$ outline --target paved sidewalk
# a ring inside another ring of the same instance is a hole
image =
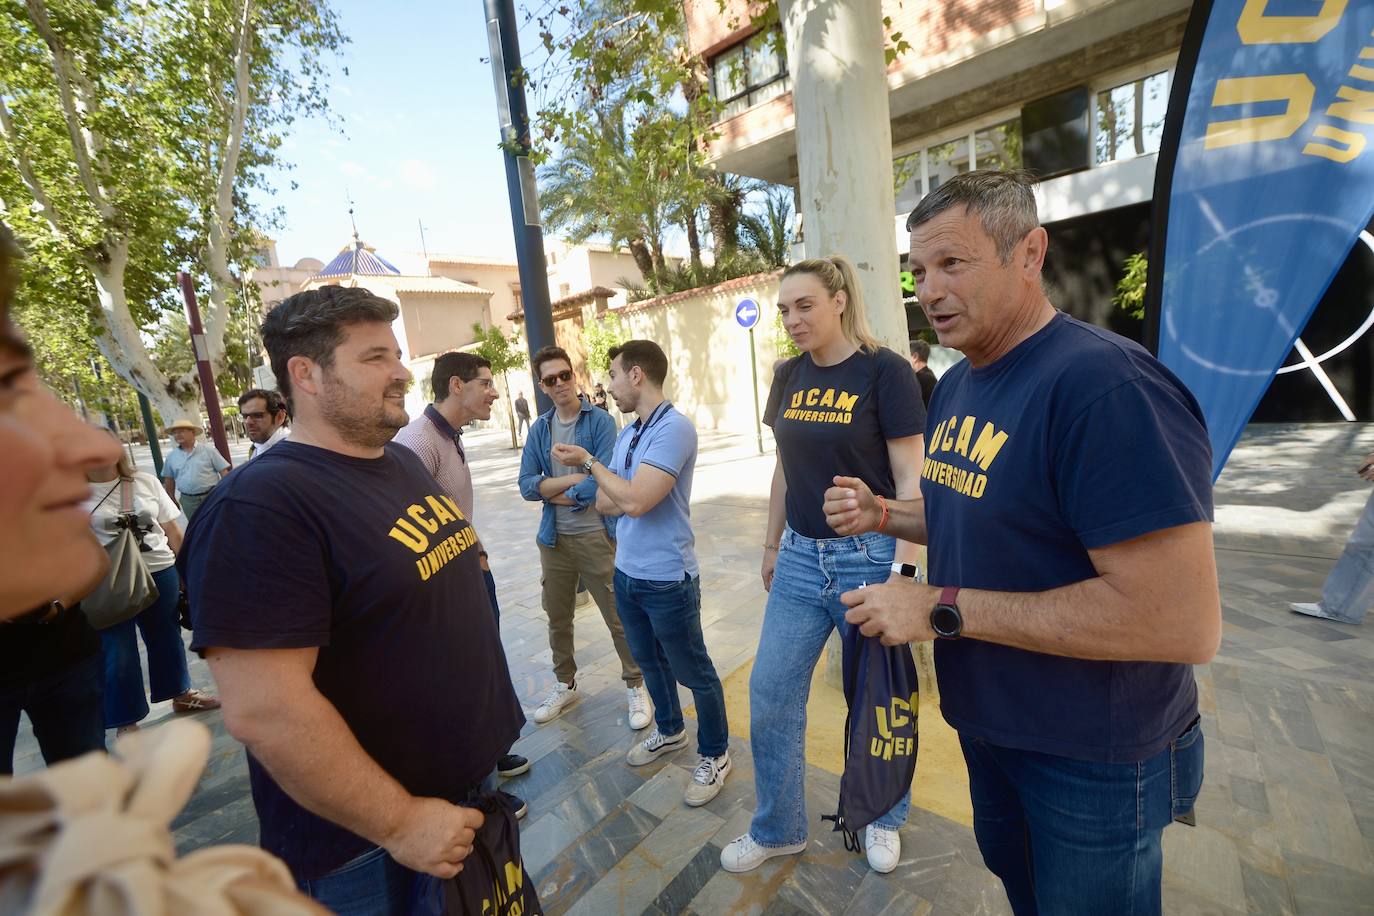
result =
[[[1170,913],[1368,913],[1374,890],[1374,628],[1346,627],[1291,615],[1286,602],[1313,599],[1369,491],[1353,475],[1353,461],[1374,447],[1374,426],[1252,427],[1218,484],[1218,554],[1226,621],[1222,651],[1210,665],[1198,667],[1207,747],[1207,776],[1193,828],[1174,825],[1166,831],[1165,909]],[[814,826],[810,850],[738,877],[719,870],[719,848],[747,829],[754,801],[748,741],[732,740],[735,770],[721,796],[703,809],[687,809],[680,799],[695,759],[688,750],[638,770],[622,763],[635,734],[628,730],[616,656],[595,608],[577,617],[576,647],[584,700],[541,729],[529,724],[517,749],[535,761],[532,771],[507,786],[531,802],[521,836],[527,864],[549,913],[856,913],[1007,913],[999,883],[984,869],[968,826],[916,807],[903,834],[903,859],[894,874],[879,877],[820,824],[819,815],[833,811],[839,778],[811,765],[807,774],[808,811]],[[703,620],[707,642],[723,680],[753,659],[765,599],[757,573],[772,456],[759,457],[753,441],[703,434],[692,509],[703,576]],[[531,708],[552,682],[534,536],[539,508],[519,499],[514,489],[518,457],[501,431],[470,433],[480,532],[492,555],[503,612],[503,638],[520,698]],[[182,852],[210,843],[255,841],[256,829],[241,748],[224,733],[218,712],[199,715],[216,733],[210,765],[194,797],[175,825]],[[16,762],[19,773],[42,765],[25,723]],[[197,686],[212,686],[205,664],[191,664]],[[148,722],[170,717],[169,703],[158,705]]]

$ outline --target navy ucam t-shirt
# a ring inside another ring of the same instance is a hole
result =
[[[470,522],[410,450],[391,442],[379,459],[357,458],[288,440],[228,475],[194,516],[178,564],[188,589],[193,625],[192,649],[319,648],[313,678],[319,692],[336,708],[364,750],[411,794],[459,802],[490,773],[524,724],[479,566],[477,537]],[[298,881],[319,878],[373,847],[370,842],[298,805],[250,752],[248,759],[252,792],[261,827],[261,845],[285,861]],[[331,761],[318,760],[322,773]]]
[[[1060,313],[1042,329],[993,364],[974,369],[964,360],[946,372],[934,392],[927,427],[927,453],[921,480],[929,537],[929,580],[933,585],[1012,592],[1040,592],[1096,577],[1088,552],[1162,529],[1212,519],[1211,451],[1200,407],[1180,381],[1138,344]],[[973,639],[937,640],[936,658],[942,713],[960,733],[1002,746],[1102,762],[1135,762],[1159,752],[1197,717],[1197,689],[1190,665],[1083,660],[1038,653]]]
[[[927,419],[918,380],[909,362],[886,347],[871,353],[860,350],[834,366],[817,366],[807,352],[785,362],[775,373],[762,422],[772,427],[787,487],[785,504],[787,525],[802,536],[815,539],[837,538],[822,512],[823,496],[836,475],[856,477],[866,482],[875,494],[893,499],[897,492],[889,455],[888,441],[922,434]]]

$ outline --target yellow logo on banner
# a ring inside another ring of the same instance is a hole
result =
[[[1217,80],[1211,104],[1214,108],[1283,102],[1284,110],[1279,113],[1209,122],[1204,139],[1204,149],[1213,150],[1238,145],[1289,139],[1311,119],[1316,89],[1307,73],[1248,75]],[[1337,27],[1348,6],[1348,0],[1324,0],[1318,12],[1304,16],[1269,14],[1269,0],[1247,0],[1237,19],[1236,28],[1243,45],[1306,44],[1318,41]],[[1363,153],[1368,139],[1364,133],[1329,124],[1320,124],[1313,129],[1313,140],[1305,144],[1301,153],[1347,164]],[[1374,125],[1374,91],[1342,83],[1324,111],[1326,118],[1351,126]],[[1374,66],[1354,62],[1347,74],[1347,82],[1374,85]],[[1361,48],[1358,60],[1374,62],[1374,43]]]

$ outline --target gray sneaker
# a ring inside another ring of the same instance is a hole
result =
[[[688,806],[697,807],[707,804],[717,796],[723,787],[724,782],[732,767],[730,756],[728,751],[719,757],[700,756],[700,761],[685,792],[685,802]]]
[[[673,736],[663,736],[656,726],[647,738],[633,746],[627,754],[627,763],[632,766],[639,766],[647,764],[655,760],[662,755],[678,750],[686,746],[687,742],[687,736],[685,730]]]

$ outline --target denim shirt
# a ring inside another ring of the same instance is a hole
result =
[[[546,501],[539,491],[539,485],[544,479],[578,473],[579,469],[561,465],[553,468],[551,454],[552,441],[551,422],[555,407],[536,418],[529,430],[522,455],[519,477],[520,494],[528,501],[543,501],[543,512],[537,535],[537,542],[553,549],[557,540],[555,507]],[[611,461],[616,435],[615,423],[608,413],[583,401],[574,432],[575,442],[606,465]],[[574,511],[583,511],[594,506],[598,485],[593,477],[588,476],[584,481],[568,489],[564,494],[578,504]],[[608,537],[614,539],[616,518],[602,517]]]

